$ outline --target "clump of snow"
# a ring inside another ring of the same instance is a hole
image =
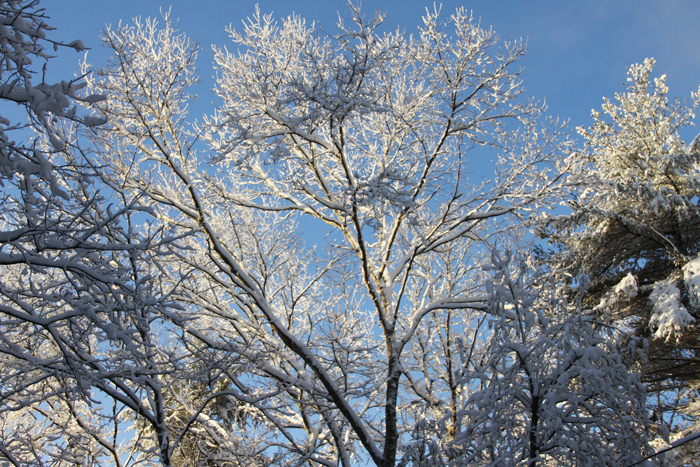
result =
[[[99,126],[102,125],[107,122],[107,118],[101,117],[85,116],[83,120],[85,125],[89,127]]]
[[[635,298],[638,292],[638,288],[636,280],[633,275],[628,273],[615,287],[602,298],[600,303],[595,307],[593,309],[594,311],[601,312],[608,318],[610,317],[611,311],[622,298],[631,299]]]
[[[637,283],[635,278],[632,274],[628,273],[614,288],[614,292],[619,295],[630,299],[635,298],[638,292],[638,288]]]
[[[691,306],[697,309],[700,304],[700,255],[699,257],[689,262],[682,268],[684,275],[684,280],[688,293]]]
[[[652,314],[649,325],[653,331],[655,329],[655,337],[664,339],[668,341],[695,321],[681,302],[681,295],[680,291],[672,282],[666,281],[659,281],[654,284],[652,292],[649,299],[652,305]]]
[[[700,431],[694,431],[690,429],[664,437],[654,439],[649,444],[665,462],[663,465],[675,466],[686,465],[691,465],[691,461],[695,461],[697,457],[697,452],[700,452]]]

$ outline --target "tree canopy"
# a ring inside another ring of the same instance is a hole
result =
[[[3,403],[0,409],[0,457],[12,465],[322,465],[330,467],[357,465],[633,465],[653,454],[644,386],[636,367],[645,340],[614,321],[634,294],[652,296],[650,326],[665,338],[688,329],[663,320],[673,296],[692,318],[696,302],[694,227],[683,216],[694,216],[696,152],[673,135],[691,120],[692,108],[666,107],[663,79],[650,84],[651,63],[631,68],[631,90],[620,109],[605,103],[614,125],[597,115],[592,129],[582,131],[588,147],[579,151],[563,124],[545,118],[545,109],[524,97],[518,61],[526,51],[521,42],[501,42],[462,8],[447,17],[428,9],[419,34],[380,33],[381,14],[368,19],[352,4],[349,19],[331,35],[295,16],[279,21],[257,11],[241,31],[229,30],[235,50],[215,49],[217,110],[199,121],[191,118],[199,43],[176,31],[167,16],[104,29],[103,42],[111,59],[53,95],[18,70],[29,63],[8,55],[1,71],[21,75],[29,97],[26,104],[37,134],[30,144],[6,144],[0,248],[0,373]],[[45,26],[35,1],[2,2],[2,17],[24,50],[41,57]],[[530,236],[545,218],[562,245],[547,265],[532,258]],[[476,181],[469,162],[486,148],[497,158],[489,178]],[[649,119],[659,123],[654,137],[631,138]],[[546,217],[572,195],[572,215]],[[618,279],[650,270],[647,289],[636,279]],[[573,291],[570,278],[583,272],[591,278]],[[641,98],[649,85],[657,91],[651,105]],[[680,270],[687,272],[687,294],[680,292]],[[1,89],[19,95],[11,78]],[[33,23],[28,40],[16,31]],[[72,98],[84,109],[68,108]]]

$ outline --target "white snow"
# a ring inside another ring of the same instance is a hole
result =
[[[654,284],[654,287],[649,299],[652,304],[652,316],[649,324],[653,331],[655,329],[655,337],[664,339],[668,341],[695,321],[681,302],[681,294],[679,289],[670,281],[659,281]]]
[[[637,283],[635,277],[629,273],[615,286],[614,291],[615,293],[630,299],[636,297],[638,290]]]
[[[629,273],[613,288],[612,292],[606,293],[597,306],[593,310],[598,312],[602,312],[605,316],[609,317],[612,309],[619,301],[622,298],[632,299],[636,297],[638,290],[636,279],[632,274]]]
[[[700,303],[700,256],[685,265],[682,269],[684,274],[684,282],[687,289],[691,306],[697,308]]]

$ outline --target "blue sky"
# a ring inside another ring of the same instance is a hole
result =
[[[524,86],[528,95],[547,102],[549,115],[569,119],[571,126],[591,125],[590,111],[601,107],[603,95],[612,98],[615,92],[623,91],[626,67],[650,57],[657,59],[656,75],[667,74],[671,96],[689,100],[691,91],[697,91],[700,82],[700,0],[617,0],[549,1],[482,0],[478,1],[446,1],[441,4],[445,16],[461,5],[472,11],[483,27],[492,27],[502,40],[526,38],[529,48],[528,56],[520,62],[524,72]],[[99,34],[105,24],[115,25],[121,20],[128,22],[134,17],[160,16],[160,10],[170,9],[179,29],[202,42],[199,66],[204,83],[199,93],[202,100],[200,112],[208,111],[215,97],[206,95],[213,84],[211,45],[224,46],[231,44],[224,27],[240,28],[243,20],[254,13],[256,3],[263,12],[272,12],[277,19],[296,13],[332,32],[339,15],[347,17],[346,1],[322,1],[313,0],[287,1],[258,0],[214,1],[125,0],[115,1],[91,0],[42,0],[41,4],[51,18],[49,24],[57,28],[53,36],[68,41],[79,38],[91,49],[88,61],[98,67],[106,58],[104,51],[100,50]],[[362,8],[369,17],[376,9],[386,13],[384,28],[388,31],[400,27],[410,33],[416,31],[427,6],[432,7],[434,3],[411,0],[365,1]],[[50,78],[62,79],[75,73],[81,55],[64,49],[59,57],[50,64]],[[683,135],[686,140],[693,138],[696,128]]]

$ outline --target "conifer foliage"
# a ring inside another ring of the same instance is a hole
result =
[[[588,292],[587,307],[610,322],[649,339],[650,347],[644,369],[653,421],[662,433],[670,424],[677,432],[689,427],[696,415],[688,411],[689,405],[697,396],[697,381],[700,374],[700,347],[696,325],[700,315],[698,288],[700,259],[700,135],[687,144],[680,137],[693,123],[700,93],[693,93],[691,103],[669,100],[665,75],[652,79],[654,60],[648,59],[643,63],[629,67],[626,92],[616,94],[614,100],[605,99],[601,112],[593,111],[593,126],[578,129],[585,140],[585,156],[572,178],[576,188],[568,204],[572,213],[547,219],[550,234],[564,248],[549,258],[570,279],[584,275]]]

